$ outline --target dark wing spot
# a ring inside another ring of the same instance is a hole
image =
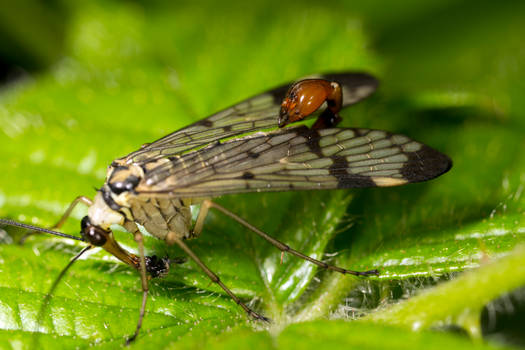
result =
[[[167,158],[169,159],[167,160],[170,160],[173,166],[176,167],[181,163],[183,162],[181,158],[181,157],[172,156]]]
[[[242,175],[242,179],[253,179],[255,177],[253,173],[249,172],[244,172]]]
[[[231,131],[232,130],[232,126],[230,125],[225,125],[223,128],[224,131],[227,132]]]
[[[357,136],[363,136],[367,134],[368,134],[369,130],[365,129],[354,129],[354,132],[355,130]]]
[[[337,156],[331,157],[333,164],[329,168],[329,173],[337,179],[338,183],[337,188],[348,188],[369,187],[373,187],[377,186],[371,178],[366,176],[358,175],[350,175],[347,171],[349,164],[345,157]]]
[[[302,126],[295,129],[298,135],[305,137],[307,140],[306,145],[309,147],[310,151],[320,157],[323,157],[321,150],[320,144],[319,144],[321,137],[319,133],[316,129],[310,129],[305,126]]]
[[[403,178],[410,182],[414,182],[425,181],[436,177],[448,171],[452,166],[452,162],[450,158],[426,145],[422,145],[422,148],[418,151],[404,153],[409,159],[400,171]]]
[[[259,157],[260,155],[260,154],[255,152],[249,151],[248,150],[247,154],[250,158],[255,159]]]
[[[213,126],[213,122],[207,119],[204,119],[200,121],[195,124],[201,125],[207,127],[211,127]]]

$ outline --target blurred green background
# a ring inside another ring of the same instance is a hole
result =
[[[275,321],[269,326],[248,322],[243,312],[190,262],[174,267],[166,279],[153,280],[143,332],[133,347],[182,348],[316,348],[320,346],[374,348],[488,348],[524,346],[525,291],[524,214],[525,156],[525,45],[525,3],[509,1],[326,1],[281,2],[273,1],[231,2],[107,1],[21,1],[0,3],[0,216],[47,227],[53,224],[76,195],[93,196],[104,180],[106,167],[112,160],[185,125],[260,92],[308,74],[338,71],[365,71],[378,77],[381,87],[373,97],[343,112],[343,125],[382,129],[410,136],[448,154],[455,161],[451,172],[433,181],[399,188],[227,196],[218,201],[254,224],[301,251],[334,264],[356,269],[380,268],[381,277],[364,280],[324,272],[287,255],[280,264],[280,253],[216,212],[209,216],[202,237],[189,243],[199,256],[245,301]],[[80,246],[67,241],[38,236],[19,246],[21,231],[5,227],[0,230],[0,348],[119,347],[135,328],[141,293],[137,274],[99,251],[78,262],[57,289],[40,326],[37,317],[43,297],[62,268]],[[150,238],[147,246],[150,254],[180,256],[183,252]],[[84,210],[76,211],[63,231],[76,234]],[[116,235],[132,251],[135,245],[125,232]]]

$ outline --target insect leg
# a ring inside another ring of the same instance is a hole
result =
[[[78,196],[69,206],[64,213],[58,222],[49,229],[57,229],[63,226],[63,225],[71,213],[78,203],[82,202],[84,204],[88,206],[92,206],[93,202],[90,198],[83,196]],[[19,241],[19,244],[24,244],[25,240],[29,237],[37,233],[37,231],[29,231],[22,236]]]
[[[81,202],[87,206],[89,206],[93,205],[93,201],[89,198],[85,196],[78,196],[69,206],[64,213],[60,219],[55,225],[50,228],[55,229],[62,227],[65,222],[77,204]]]
[[[327,108],[321,114],[316,121],[312,126],[312,129],[316,130],[335,127],[342,119],[339,115],[338,113],[334,113],[331,109]]]
[[[175,236],[174,241],[188,256],[195,261],[195,262],[205,273],[212,281],[220,286],[236,303],[244,309],[247,314],[255,319],[264,321],[269,322],[269,319],[257,313],[251,309],[245,304],[227,287],[223,284],[219,277],[206,266],[190,248],[186,245],[184,241]]]
[[[209,209],[212,204],[213,203],[209,200],[204,200],[201,205],[195,224],[192,231],[192,236],[195,237],[199,236],[201,234],[205,219],[207,216]]]
[[[146,272],[146,263],[145,258],[143,237],[142,233],[138,230],[134,232],[134,238],[137,243],[139,252],[140,265],[139,269],[141,280],[143,294],[141,307],[137,324],[136,329],[134,333],[131,337],[126,340],[126,344],[128,345],[135,340],[139,333],[141,328],[145,312],[146,303],[149,289],[148,288],[148,284]]]
[[[377,269],[365,271],[358,271],[348,270],[337,266],[331,265],[308,256],[291,248],[287,245],[265,233],[230,211],[223,207],[215,203],[208,200],[210,202],[209,207],[212,207],[218,210],[227,216],[231,218],[263,238],[283,252],[287,252],[300,258],[308,261],[322,268],[335,271],[344,274],[349,274],[359,276],[380,275]]]

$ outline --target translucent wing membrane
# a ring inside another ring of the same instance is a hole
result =
[[[276,127],[281,103],[285,96],[291,84],[287,84],[256,96],[210,116],[191,125],[166,136],[125,157],[129,162],[144,163],[167,156],[177,155],[229,137]],[[343,88],[343,107],[355,103],[365,98],[374,92],[378,84],[377,80],[368,74],[360,73],[342,73],[311,76],[306,78],[322,78],[333,81],[337,81]]]
[[[258,133],[222,143],[216,143],[200,150],[162,159],[147,166],[144,179],[135,189],[138,193],[147,195],[164,193],[174,197],[186,198],[191,197],[212,197],[225,194],[249,192],[295,190],[327,189],[399,185],[431,179],[447,171],[451,165],[450,159],[432,148],[403,136],[377,130],[341,128],[314,130],[299,126],[274,131],[269,133]]]

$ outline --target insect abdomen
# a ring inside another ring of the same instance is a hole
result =
[[[190,238],[192,219],[190,207],[185,205],[183,201],[177,198],[159,198],[151,197],[144,200],[138,197],[131,201],[131,211],[134,221],[144,226],[149,233],[160,239],[169,240],[167,236],[171,233],[180,238]]]

